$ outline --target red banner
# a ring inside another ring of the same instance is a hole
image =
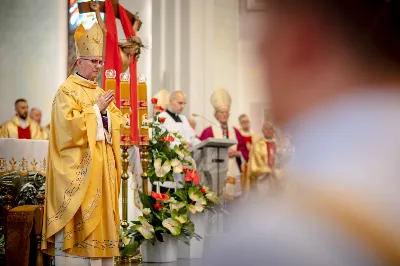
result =
[[[137,63],[132,55],[130,57],[130,75],[131,81],[130,86],[131,86],[130,90],[131,110],[132,111],[131,116],[131,121],[130,126],[131,124],[130,138],[133,145],[139,144],[139,136],[138,113],[138,102],[137,73]],[[128,40],[131,36],[135,36],[136,34],[132,26],[132,24],[125,10],[122,6],[118,4],[119,13],[121,22],[126,37]]]
[[[103,79],[103,88],[105,88],[105,71],[111,69],[116,70],[116,90],[115,94],[116,104],[117,108],[120,108],[120,75],[122,71],[122,59],[120,54],[120,50],[118,44],[118,36],[116,23],[116,19],[111,1],[112,0],[105,0],[105,19],[107,31],[106,40],[105,57],[104,55],[105,61]]]
[[[104,74],[107,69],[112,69],[116,70],[116,105],[118,108],[125,107],[126,101],[122,101],[120,98],[120,75],[122,72],[122,61],[118,44],[118,36],[116,24],[116,18],[111,0],[105,0],[105,16],[107,31],[106,42],[105,57]],[[130,57],[130,66],[129,64],[130,72],[130,97],[131,117],[130,115],[131,122],[130,139],[133,144],[138,144],[139,142],[138,108],[137,73],[137,64],[132,55]],[[132,36],[136,35],[131,22],[128,17],[124,8],[118,4],[119,17],[126,37],[128,39]]]

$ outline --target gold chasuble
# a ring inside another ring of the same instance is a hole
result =
[[[276,147],[276,143],[274,139],[269,139],[261,138],[253,144],[250,153],[249,157],[248,168],[249,176],[252,181],[262,175],[271,173],[275,166]]]
[[[16,114],[13,118],[2,125],[0,131],[0,138],[7,138],[24,139],[28,139],[39,140],[46,139],[41,130],[41,128],[39,124],[38,124],[33,120],[29,117],[26,118],[24,128],[21,127],[21,123]]]
[[[119,111],[112,102],[107,109],[111,123],[111,141],[103,140],[97,141],[98,120],[93,106],[98,95],[105,93],[96,83],[74,75],[68,77],[58,90],[53,102],[51,118],[48,164],[46,183],[46,199],[43,228],[42,247],[47,254],[54,254],[54,248],[55,234],[63,231],[64,239],[62,251],[69,254],[84,257],[112,257],[118,255],[118,236],[120,224],[118,201],[121,172],[120,149],[120,131],[124,124],[120,110]]]

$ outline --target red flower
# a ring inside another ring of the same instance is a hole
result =
[[[155,110],[159,111],[162,112],[160,111],[164,111],[166,110],[162,107],[158,105],[156,107],[155,105]]]
[[[166,119],[166,117],[159,117],[159,121],[160,123],[164,123]]]
[[[189,169],[185,166],[183,167],[183,171],[186,175]]]
[[[196,185],[200,183],[200,177],[196,170],[191,170],[186,174],[185,178],[185,182],[186,181],[188,182],[193,181],[193,184]]]
[[[167,194],[157,193],[153,191],[151,195],[154,199],[162,201],[168,200],[169,199],[169,195]]]
[[[167,136],[163,138],[162,141],[171,142],[175,141],[174,140],[174,137],[170,136]]]
[[[207,193],[206,192],[204,188],[200,188],[199,191],[203,194]]]
[[[156,203],[152,206],[154,206],[154,209],[158,211],[161,210],[162,206],[160,203]]]
[[[158,103],[158,99],[156,98],[152,98],[151,100],[152,104],[157,104]]]

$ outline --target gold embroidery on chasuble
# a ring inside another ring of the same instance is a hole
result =
[[[118,235],[120,223],[118,202],[121,167],[120,156],[120,129],[123,124],[122,116],[119,110],[112,104],[107,109],[110,114],[112,130],[112,145],[102,141],[96,141],[97,120],[93,105],[99,94],[105,93],[96,84],[76,76],[70,76],[61,86],[53,101],[52,118],[50,129],[51,138],[49,143],[48,172],[46,187],[45,222],[43,226],[42,248],[46,253],[53,254],[54,235],[62,230],[64,234],[64,240],[63,251],[69,254],[84,257],[112,257],[118,255]]]

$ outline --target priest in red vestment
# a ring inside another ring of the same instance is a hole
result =
[[[240,127],[242,127],[239,130],[240,134],[242,135],[246,145],[247,153],[247,154],[250,152],[252,143],[255,143],[260,137],[260,135],[254,131],[251,127],[250,119],[249,118],[246,114],[242,114],[239,118]],[[247,159],[248,161],[248,156]]]
[[[237,141],[239,144],[230,147],[228,153],[229,157],[227,179],[230,182],[235,184],[235,192],[225,195],[229,198],[235,196],[235,197],[240,196],[242,192],[241,183],[241,166],[248,158],[248,153],[245,142],[242,135],[240,134],[239,130],[232,126],[227,125],[229,120],[231,103],[232,102],[231,97],[225,89],[218,89],[211,95],[211,102],[215,110],[215,117],[218,121],[218,125],[213,125],[205,129],[202,133],[199,139],[203,141],[209,138],[229,139]]]
[[[44,139],[40,126],[33,120],[28,116],[28,102],[24,99],[18,99],[15,103],[15,107],[16,115],[10,120],[4,123],[1,127],[0,134],[0,138],[8,138],[25,139],[29,139],[40,140]]]

